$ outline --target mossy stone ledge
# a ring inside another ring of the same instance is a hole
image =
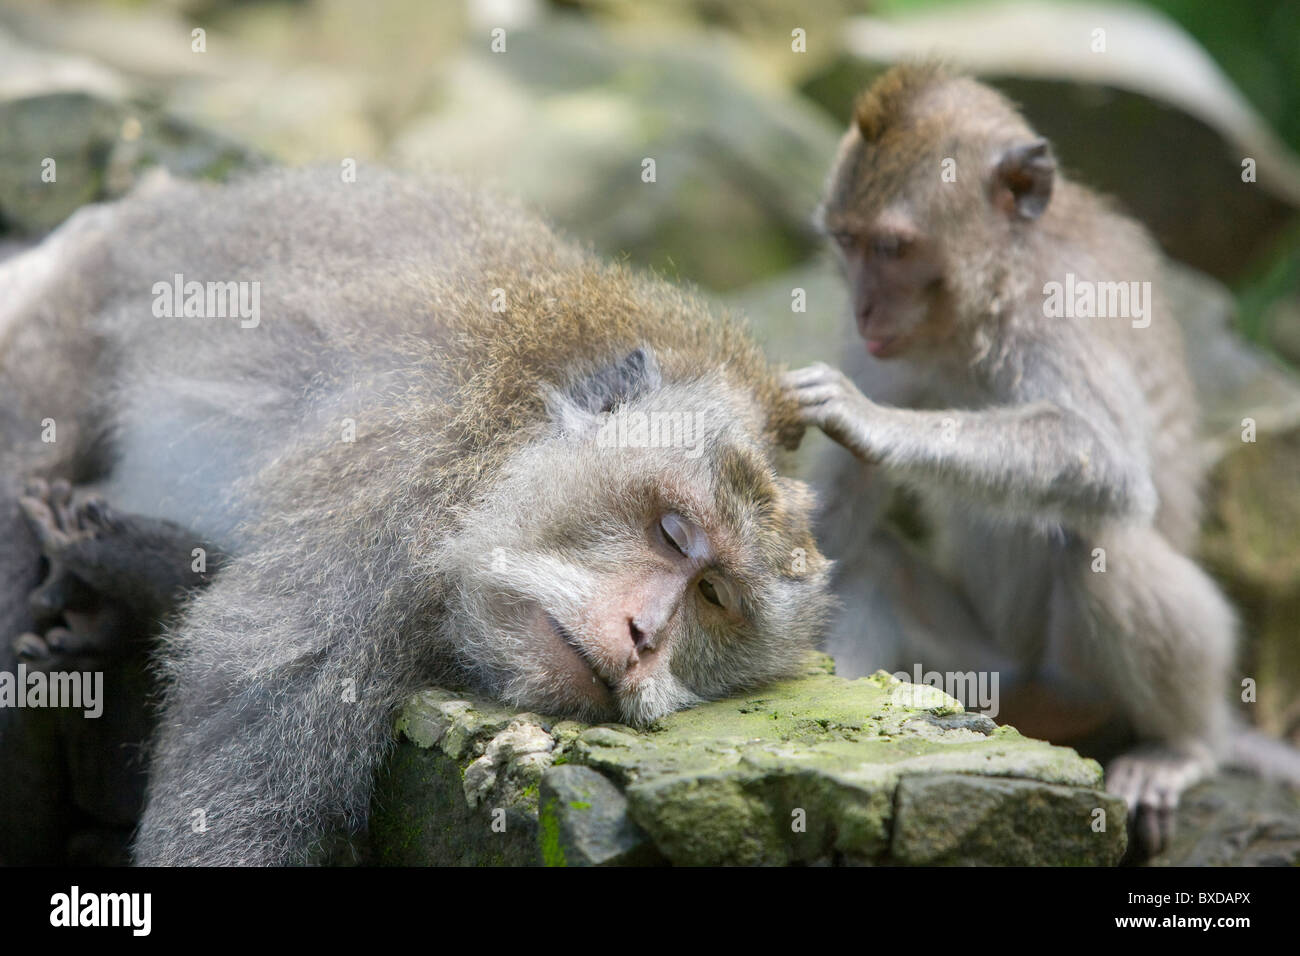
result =
[[[805,676],[670,715],[647,728],[585,724],[508,710],[498,703],[438,688],[414,696],[397,719],[399,742],[379,781],[370,826],[374,862],[395,864],[704,865],[867,864],[1111,865],[1121,860],[1126,844],[1124,805],[1101,789],[1102,768],[1073,751],[1024,737],[931,687],[908,684],[882,672],[853,682],[836,677],[825,655],[813,655]]]

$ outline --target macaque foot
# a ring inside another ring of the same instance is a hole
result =
[[[52,560],[59,558],[79,540],[98,537],[116,528],[112,515],[102,497],[94,493],[76,497],[70,484],[62,479],[49,483],[36,478],[27,484],[26,494],[19,498],[19,504],[45,555]]]
[[[97,498],[74,502],[70,483],[60,480],[48,484],[40,479],[29,482],[25,496],[19,498],[19,505],[48,565],[46,576],[28,597],[32,615],[42,629],[52,627],[68,611],[86,611],[98,603],[92,589],[69,565],[77,544],[97,536],[106,517]]]
[[[867,426],[876,407],[842,371],[820,362],[806,367],[786,372],[782,379],[787,394],[799,405],[801,418],[805,425],[817,427],[866,462],[871,463],[877,460],[870,445]]]
[[[44,627],[63,622],[79,633],[87,629],[74,621],[68,612],[115,612],[107,615],[147,627],[167,616],[188,589],[207,584],[223,558],[186,528],[166,520],[114,510],[96,493],[79,494],[65,481],[33,481],[18,502],[49,566],[48,574],[29,599],[34,618]],[[117,623],[101,621],[93,627]]]
[[[1156,855],[1170,845],[1174,834],[1177,808],[1183,793],[1208,775],[1213,768],[1213,762],[1208,756],[1191,754],[1166,747],[1152,746],[1137,749],[1111,760],[1106,773],[1106,789],[1125,800],[1136,848],[1144,858]]]
[[[69,483],[60,479],[49,483],[32,480],[18,503],[49,567],[44,578],[27,598],[40,633],[23,634],[12,645],[20,660],[43,670],[103,667],[105,660],[129,649],[131,629],[122,626],[130,614],[129,588],[118,587],[114,538],[132,538],[98,494],[77,495]]]

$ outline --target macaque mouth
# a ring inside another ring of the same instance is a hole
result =
[[[902,343],[900,337],[896,335],[865,338],[868,352],[875,357],[886,357],[898,351]]]
[[[551,614],[546,613],[545,618],[554,633],[567,645],[571,648],[596,679],[612,694],[615,690],[602,675],[591,659],[587,650],[580,641]]]
[[[871,317],[875,311],[874,303],[861,310],[857,316],[857,323],[859,335],[865,342],[868,352],[875,357],[887,357],[899,351],[904,342],[903,336],[899,334],[879,334],[872,327],[881,323],[871,323]]]

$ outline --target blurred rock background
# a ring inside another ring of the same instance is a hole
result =
[[[1300,742],[1300,263],[1300,4],[1286,0],[1153,0],[1145,4],[928,0],[173,0],[0,0],[0,256],[22,249],[84,203],[121,196],[149,166],[161,164],[180,175],[218,179],[260,163],[376,161],[403,168],[453,170],[519,194],[597,250],[697,285],[722,305],[746,311],[773,356],[790,364],[837,357],[849,344],[844,296],[833,264],[809,224],[822,181],[855,94],[879,71],[901,58],[938,54],[994,83],[1019,102],[1076,177],[1111,194],[1148,225],[1174,260],[1173,281],[1206,411],[1205,441],[1218,458],[1203,554],[1243,612],[1244,672],[1257,680],[1258,701],[1242,708],[1254,723]],[[57,182],[41,180],[45,159],[57,159]],[[1256,442],[1242,441],[1244,419],[1257,423]],[[1253,159],[1257,181],[1242,182],[1244,160]],[[796,290],[804,290],[806,312],[793,311]],[[642,180],[647,159],[654,160],[654,182]]]

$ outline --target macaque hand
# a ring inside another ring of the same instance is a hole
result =
[[[878,460],[871,438],[871,423],[881,408],[866,397],[845,373],[824,363],[818,362],[803,368],[785,372],[782,381],[789,395],[799,406],[802,420],[807,425],[817,427],[864,462],[871,464]]]
[[[1214,761],[1208,754],[1186,753],[1170,748],[1151,745],[1113,758],[1106,770],[1106,789],[1126,801],[1135,836],[1145,857],[1153,856],[1168,848],[1174,837],[1177,807],[1184,792],[1214,771]]]

